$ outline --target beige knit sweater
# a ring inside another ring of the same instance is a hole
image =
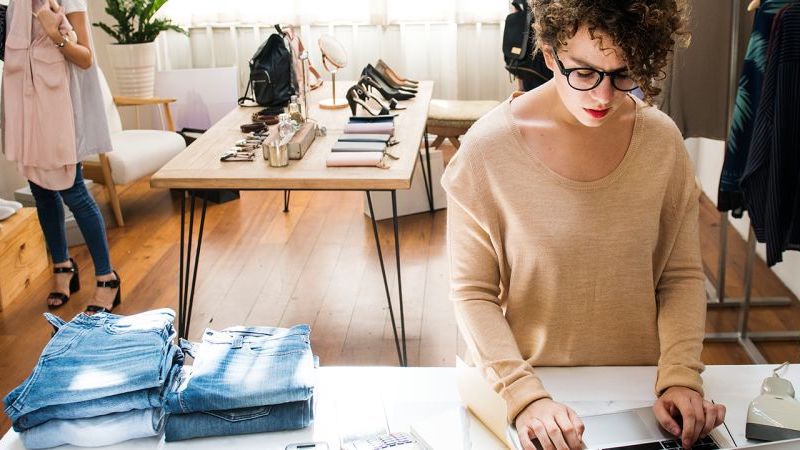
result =
[[[680,133],[670,118],[655,108],[638,101],[632,141],[620,165],[606,177],[592,182],[577,182],[557,175],[533,155],[514,123],[506,101],[476,123],[467,134],[460,149],[445,171],[442,183],[448,194],[448,238],[451,292],[459,327],[467,342],[469,353],[507,403],[509,422],[532,401],[549,396],[534,370],[535,366],[659,365],[655,389],[658,394],[670,386],[684,386],[702,393],[701,353],[705,319],[705,301],[698,232],[699,191]]]

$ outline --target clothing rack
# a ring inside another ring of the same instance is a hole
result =
[[[744,281],[744,296],[740,298],[730,298],[725,296],[725,287],[727,252],[727,239],[729,224],[728,211],[720,211],[719,259],[716,286],[706,277],[707,308],[739,307],[738,329],[733,332],[724,332],[706,333],[704,342],[734,342],[739,344],[754,364],[768,364],[767,360],[755,345],[755,342],[763,342],[800,341],[800,332],[781,331],[773,332],[748,332],[749,311],[751,306],[788,306],[792,300],[787,297],[762,297],[752,298],[752,281],[756,255],[756,239],[752,225],[749,226]],[[739,73],[738,63],[738,32],[740,28],[740,18],[741,4],[740,0],[733,0],[731,24],[731,52],[729,80],[727,132],[729,132],[733,118],[733,107],[736,99]]]

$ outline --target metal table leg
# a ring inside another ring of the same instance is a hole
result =
[[[382,251],[370,191],[365,191],[367,197],[379,262],[380,264],[391,322],[394,335],[395,343],[400,365],[406,368],[407,364],[406,341],[404,321],[404,313],[401,278],[400,264],[399,241],[397,214],[396,191],[391,191],[393,216],[394,235],[397,271],[401,329],[402,343],[402,350],[401,347],[401,339],[398,335],[394,311],[391,299]]]
[[[208,201],[206,196],[202,196],[203,200],[193,267],[192,266],[192,245],[194,229],[195,203],[196,191],[190,191],[189,219],[188,236],[185,232],[186,212],[186,191],[182,197],[181,206],[180,259],[179,267],[178,332],[179,337],[188,338],[198,268]]]
[[[432,214],[434,211],[434,199],[433,195],[432,172],[430,157],[430,148],[428,139],[427,128],[426,126],[423,136],[425,147],[425,155],[427,164],[423,164],[422,156],[418,151],[418,156],[421,166],[423,174],[423,179],[425,186],[427,198],[429,205],[429,210]]]

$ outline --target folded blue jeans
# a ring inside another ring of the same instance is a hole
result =
[[[173,367],[179,349],[171,349],[175,332],[172,324],[175,313],[169,309],[160,309],[130,316],[119,316],[107,313],[100,313],[90,316],[81,313],[68,323],[51,314],[45,314],[45,318],[56,328],[56,332],[44,349],[31,375],[4,398],[5,412],[14,423],[15,429],[19,428],[18,419],[35,411],[57,405],[68,405],[157,388],[163,388]],[[117,412],[127,405],[118,405]]]
[[[159,435],[163,429],[165,416],[162,409],[155,408],[110,414],[92,418],[64,420],[55,419],[20,433],[20,438],[27,449],[51,448],[67,444],[86,447],[93,447],[111,445],[134,439],[155,436]]]
[[[166,373],[163,386],[140,390],[82,402],[53,405],[36,410],[19,418],[14,424],[14,430],[23,431],[52,420],[62,419],[67,420],[89,418],[115,413],[156,408],[162,408],[167,394],[175,388],[178,381],[183,363],[183,352],[176,346],[170,343],[167,360],[172,359],[172,363],[164,366]]]
[[[313,397],[307,400],[267,406],[245,408],[223,411],[198,412],[185,414],[170,414],[167,418],[165,430],[165,438],[167,442],[179,441],[194,438],[216,436],[231,436],[245,434],[291,430],[305,428],[313,421]]]
[[[308,325],[297,325],[289,329],[268,327],[233,327],[220,331],[206,329],[201,344],[192,344],[186,341],[181,341],[182,350],[194,357],[192,371],[181,383],[177,390],[168,394],[165,409],[171,413],[184,413],[228,410],[309,400],[313,394],[314,374],[314,358],[311,351]]]

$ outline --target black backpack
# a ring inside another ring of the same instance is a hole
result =
[[[537,52],[536,57],[532,56],[534,49],[534,42],[532,29],[533,13],[525,0],[514,0],[510,3],[516,10],[506,17],[502,47],[506,70],[522,80],[526,91],[534,88],[552,78],[552,72],[546,65],[541,52]]]
[[[281,34],[272,34],[258,49],[249,62],[250,76],[244,96],[238,99],[239,105],[243,105],[246,100],[254,101],[259,105],[271,108],[283,108],[289,104],[291,96],[295,95],[296,91],[293,81],[292,55],[287,47]],[[252,88],[253,97],[247,97]]]

